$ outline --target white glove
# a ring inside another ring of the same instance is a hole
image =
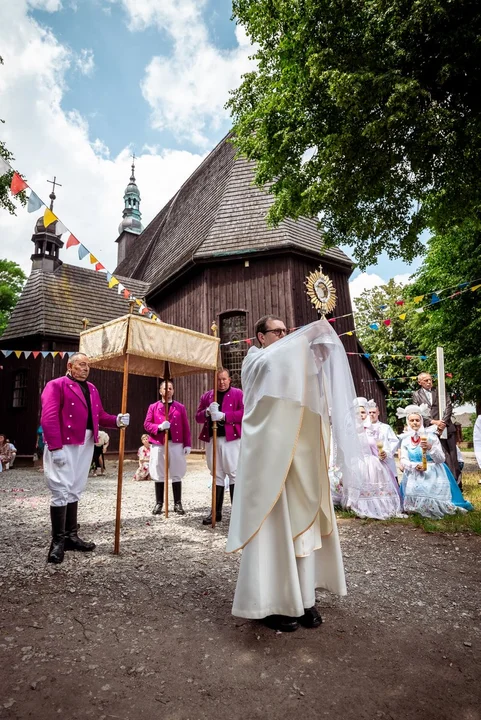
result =
[[[158,425],[158,429],[161,431],[167,430],[170,429],[171,426],[169,421],[165,421]]]
[[[64,466],[67,462],[67,456],[65,450],[62,448],[54,450],[51,452],[53,462],[55,466],[60,467]]]
[[[219,411],[219,403],[215,402],[212,402],[209,406],[206,411],[206,415],[211,415],[214,413]]]
[[[123,428],[129,426],[130,422],[130,415],[129,413],[123,414],[119,413],[117,416],[117,425],[119,428]]]
[[[185,446],[184,447],[184,453],[185,455],[189,455],[191,452],[191,447]]]
[[[225,414],[219,411],[218,411],[211,413],[211,419],[214,421],[223,421],[225,418]]]

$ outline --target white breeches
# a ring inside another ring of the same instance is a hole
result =
[[[225,437],[217,438],[216,486],[221,486],[235,484],[236,475],[240,449],[241,440],[238,439],[228,442]],[[212,473],[212,466],[213,444],[212,439],[206,446],[206,457],[208,468]],[[227,475],[228,482],[224,483]]]
[[[86,486],[90,467],[92,460],[94,443],[92,430],[86,430],[84,445],[64,445],[63,449],[67,458],[66,464],[61,467],[56,466],[53,462],[51,453],[46,446],[43,455],[44,472],[48,488],[51,492],[51,506],[62,506],[79,501]]]
[[[169,472],[172,482],[180,482],[186,473],[187,466],[186,457],[184,453],[184,447],[182,443],[173,443],[169,440],[168,451],[168,456]],[[164,446],[151,444],[149,467],[149,472],[152,479],[156,482],[165,482],[165,463]]]

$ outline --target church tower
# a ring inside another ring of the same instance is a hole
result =
[[[141,221],[140,203],[141,199],[140,194],[135,177],[135,156],[133,156],[130,179],[124,193],[124,203],[123,218],[119,226],[119,236],[116,241],[118,244],[118,255],[117,262],[118,264],[123,261],[133,248],[137,236],[144,230]]]
[[[56,220],[46,227],[42,216],[37,220],[34,231],[31,239],[34,244],[34,252],[31,256],[32,264],[32,270],[42,270],[48,272],[53,272],[63,264],[59,257],[59,252],[64,244],[61,238],[61,234],[56,233]],[[54,202],[56,198],[55,192],[56,178],[54,178],[53,185],[53,189],[49,197],[51,201],[49,209],[53,211]]]

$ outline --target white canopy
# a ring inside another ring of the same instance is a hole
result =
[[[169,365],[169,377],[176,377],[201,372],[214,371],[218,368],[220,339],[215,337],[183,328],[151,320],[138,315],[129,314],[82,332],[80,336],[80,344],[79,351],[89,356],[91,366],[100,369],[122,372],[125,354],[129,353],[129,373],[146,376],[164,377],[166,361]]]

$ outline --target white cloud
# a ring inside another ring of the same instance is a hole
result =
[[[356,298],[360,297],[365,290],[370,290],[385,284],[386,281],[378,275],[374,273],[361,272],[354,280],[352,280],[349,284],[351,299],[353,305],[353,309],[356,309]]]
[[[94,52],[90,49],[82,49],[76,59],[76,66],[81,73],[82,74],[88,76],[92,75],[95,66],[94,57]]]
[[[206,0],[174,0],[170,2],[159,0],[119,0],[127,11],[131,30],[142,30],[153,24],[172,38],[173,51],[170,57],[160,55],[153,57],[146,70],[142,86],[143,95],[151,107],[151,125],[158,130],[168,129],[181,139],[188,139],[201,147],[208,145],[209,133],[217,131],[230,116],[224,106],[228,99],[230,90],[238,85],[242,75],[254,66],[249,57],[255,51],[242,27],[236,26],[237,47],[229,50],[221,50],[210,42],[207,28],[201,14]]]
[[[32,9],[36,9],[43,10],[49,12],[56,12],[62,8],[62,0],[28,0],[28,6]],[[22,4],[22,0],[16,0],[20,6]]]
[[[88,121],[78,112],[64,112],[60,104],[66,87],[65,75],[70,66],[75,64],[75,55],[29,16],[27,0],[16,0],[11,3],[0,3],[0,45],[5,63],[0,69],[1,115],[6,121],[2,128],[2,139],[17,158],[13,166],[25,175],[29,184],[42,199],[47,200],[51,187],[46,181],[56,175],[63,187],[58,189],[55,210],[64,224],[111,270],[116,266],[117,248],[115,241],[123,207],[123,193],[130,174],[130,148],[126,148],[116,157],[110,157],[109,147],[100,139],[89,137]],[[160,152],[144,152],[136,161],[136,175],[142,198],[143,221],[145,226],[200,162],[203,157],[192,153],[167,149]],[[16,260],[28,273],[33,246],[30,240],[35,222],[40,212],[28,214],[26,209],[19,208],[17,217],[0,210],[1,256]],[[64,250],[60,255],[67,263],[87,265],[78,261],[75,249]]]

